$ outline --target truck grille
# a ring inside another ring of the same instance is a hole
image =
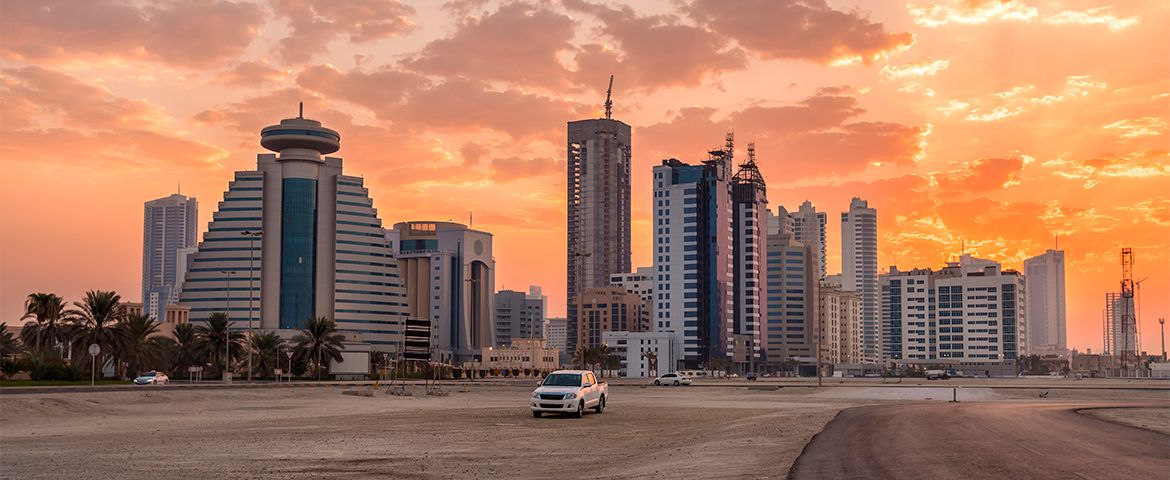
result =
[[[540,398],[543,400],[561,400],[564,398],[564,394],[540,394]]]

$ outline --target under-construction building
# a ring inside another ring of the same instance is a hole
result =
[[[573,352],[577,350],[578,312],[578,297],[585,289],[609,286],[611,275],[629,272],[631,268],[631,185],[631,126],[611,118],[611,100],[607,93],[604,118],[567,122],[567,291],[567,325],[566,352]],[[609,85],[612,92],[612,76]]]
[[[1103,325],[1104,353],[1110,355],[1121,355],[1124,351],[1127,356],[1132,357],[1136,351],[1137,341],[1137,332],[1135,318],[1135,305],[1134,298],[1125,296],[1118,292],[1107,292],[1105,299],[1105,307],[1103,313]]]

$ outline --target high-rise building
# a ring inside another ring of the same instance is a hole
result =
[[[256,170],[236,172],[189,267],[181,296],[181,303],[190,307],[191,322],[205,321],[212,312],[226,312],[236,329],[247,328],[255,317],[254,327],[290,336],[313,316],[334,319],[339,330],[349,334],[349,338],[386,352],[398,348],[407,314],[403,287],[395,257],[362,178],[343,174],[341,158],[325,156],[340,150],[340,134],[300,115],[260,130],[261,146],[278,154],[258,154]],[[259,239],[242,232],[263,232]]]
[[[735,301],[733,313],[734,334],[740,336],[738,343],[744,346],[744,354],[735,360],[742,363],[735,368],[740,371],[755,371],[762,358],[763,343],[762,324],[767,315],[768,305],[765,301],[764,266],[767,238],[767,207],[766,184],[755,162],[755,144],[748,144],[748,160],[740,165],[731,182],[733,219],[733,297]],[[729,133],[727,151],[731,153],[731,137]]]
[[[811,247],[817,256],[817,272],[818,280],[823,280],[826,274],[827,258],[826,240],[827,234],[827,214],[823,212],[817,212],[811,202],[806,200],[800,206],[797,212],[791,215],[795,241],[805,245]]]
[[[542,293],[542,286],[530,285],[525,304],[528,318],[530,319],[531,325],[530,329],[521,331],[522,334],[527,334],[529,338],[544,338],[544,325],[547,313],[547,297]]]
[[[578,306],[579,321],[577,334],[580,341],[577,348],[596,348],[603,345],[603,333],[611,331],[636,331],[641,314],[642,301],[638,295],[630,293],[620,287],[587,288],[580,294],[581,302]]]
[[[528,292],[523,292],[508,290],[502,290],[495,293],[495,346],[510,345],[514,340],[521,339],[542,338],[544,315],[543,300],[540,296],[534,297]]]
[[[566,344],[570,352],[577,349],[577,298],[586,288],[608,287],[611,274],[630,272],[631,267],[631,211],[630,207],[631,149],[631,127],[610,117],[610,102],[607,97],[605,118],[582,120],[569,122],[567,128],[567,308],[569,337]]]
[[[802,371],[815,375],[819,301],[816,256],[812,247],[800,244],[789,234],[768,235],[766,271],[766,353],[769,367],[774,370],[782,368],[788,360],[799,361]]]
[[[497,337],[493,326],[495,264],[492,252],[492,234],[472,229],[459,223],[428,221],[398,222],[386,235],[388,242],[397,250],[397,265],[405,284],[406,294],[405,303],[411,318],[427,318],[431,320],[432,346],[442,361],[467,362],[479,354],[482,348],[496,345]]]
[[[567,318],[547,318],[543,329],[544,337],[548,342],[548,347],[558,349],[563,355],[566,354],[565,347],[567,335]]]
[[[186,265],[179,259],[179,250],[194,247],[197,241],[198,219],[197,199],[177,194],[145,202],[144,216],[142,267],[142,300],[144,315],[156,320],[161,320],[161,313],[166,305],[175,301],[179,285],[183,282]]]
[[[771,236],[780,235],[795,236],[795,229],[794,220],[784,206],[777,206],[777,213],[773,214],[770,210],[766,212],[767,222],[767,235]]]
[[[841,289],[839,284],[822,281],[818,291],[819,302],[818,309],[822,345],[819,350],[824,364],[860,364],[860,322],[859,297],[857,293]]]
[[[636,331],[653,331],[654,301],[654,287],[655,279],[653,267],[640,267],[634,272],[611,275],[610,282],[611,286],[620,287],[631,293],[639,295],[643,302],[641,314]]]
[[[653,169],[654,235],[653,253],[657,283],[655,291],[655,331],[669,330],[679,336],[683,349],[682,362],[685,368],[709,367],[731,361],[734,347],[734,300],[733,218],[731,194],[731,169],[730,152],[716,150],[700,165],[690,165],[675,159],[664,160]]]
[[[1028,293],[1027,306],[1029,349],[1031,353],[1049,353],[1062,354],[1067,352],[1065,288],[1065,271],[1064,252],[1060,250],[1048,250],[1043,254],[1024,260],[1024,270]]]
[[[1105,324],[1104,353],[1120,357],[1124,355],[1130,363],[1137,350],[1137,331],[1135,318],[1135,298],[1127,297],[1118,292],[1107,292],[1106,297],[1104,315]]]
[[[897,364],[948,364],[971,367],[996,364],[1008,367],[1014,366],[1018,357],[1027,354],[1026,303],[1024,277],[1016,271],[1003,269],[996,263],[964,255],[960,262],[950,262],[941,270],[921,269],[901,271],[894,267],[881,277],[882,324],[885,332],[883,357]],[[1001,372],[1012,373],[1013,368],[1004,368]]]
[[[880,300],[878,280],[877,253],[877,210],[869,207],[867,201],[854,197],[848,211],[841,214],[842,257],[842,287],[847,290],[858,292],[861,298],[862,362],[869,364],[878,362],[882,351],[880,325]]]

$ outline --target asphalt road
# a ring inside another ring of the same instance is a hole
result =
[[[1117,479],[1170,478],[1170,436],[1155,432],[1108,422],[1077,413],[1077,409],[1118,405],[1114,404],[1068,403],[997,402],[993,403],[929,403],[856,407],[842,411],[806,447],[789,472],[789,479],[1062,479]]]

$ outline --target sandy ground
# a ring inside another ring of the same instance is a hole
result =
[[[526,408],[532,385],[455,387],[447,397],[377,395],[372,398],[345,395],[337,388],[186,390],[147,387],[139,391],[9,395],[0,396],[0,478],[401,478],[577,478],[583,475],[608,478],[783,478],[805,444],[842,409],[858,405],[950,400],[950,388],[856,386],[758,391],[740,387],[662,387],[612,386],[607,412],[583,418],[533,418]],[[1050,395],[1064,399],[1166,401],[1170,393],[1096,390],[1053,390]],[[1042,390],[1000,390],[972,387],[959,390],[960,401],[1034,401]]]
[[[1106,409],[1094,409],[1082,410],[1081,413],[1114,422],[1155,431],[1170,435],[1170,405],[1166,408],[1128,408]]]

